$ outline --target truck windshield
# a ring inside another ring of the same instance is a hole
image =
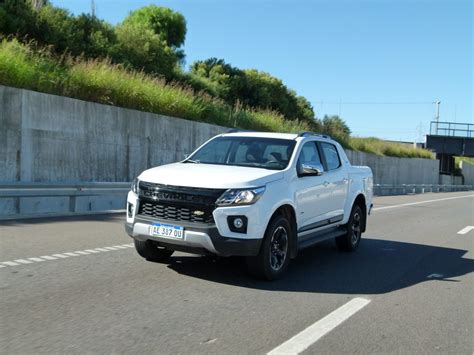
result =
[[[226,165],[252,167],[276,170],[281,170],[287,167],[296,143],[294,140],[270,138],[252,137],[237,137],[219,137],[212,140],[206,144],[190,156],[184,163],[194,163]]]

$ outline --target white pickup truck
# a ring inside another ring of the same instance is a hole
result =
[[[135,179],[127,198],[126,231],[133,239],[138,254],[150,261],[166,261],[175,250],[198,254],[212,254],[224,256],[245,256],[249,270],[253,275],[270,280],[280,277],[287,269],[290,259],[295,258],[299,250],[329,238],[335,238],[337,245],[341,250],[352,251],[358,247],[372,206],[373,176],[370,167],[352,167],[341,145],[328,137],[308,132],[297,134],[246,132],[232,132],[216,136],[205,143],[183,161],[146,170]]]

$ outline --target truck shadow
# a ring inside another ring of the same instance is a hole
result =
[[[474,260],[464,257],[468,250],[441,247],[371,238],[364,238],[357,252],[353,253],[339,252],[333,242],[322,243],[311,248],[301,251],[296,259],[292,261],[286,275],[282,279],[271,282],[256,280],[246,273],[244,261],[240,258],[228,258],[214,259],[205,257],[181,256],[173,257],[168,267],[181,274],[214,282],[242,287],[266,290],[298,292],[334,293],[349,294],[381,294],[401,289],[424,282],[435,280],[450,282],[459,282],[455,278],[474,272]]]

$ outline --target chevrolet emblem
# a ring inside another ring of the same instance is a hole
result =
[[[201,216],[205,214],[205,212],[198,210],[196,210],[192,213],[197,216]]]

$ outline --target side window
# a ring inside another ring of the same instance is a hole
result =
[[[308,163],[317,164],[321,164],[321,162],[318,150],[316,145],[315,142],[309,142],[305,143],[300,152],[299,160],[300,164]]]
[[[333,170],[339,168],[341,165],[338,152],[337,153],[337,149],[334,145],[327,143],[322,142],[321,145],[323,152],[327,165],[328,170]]]

